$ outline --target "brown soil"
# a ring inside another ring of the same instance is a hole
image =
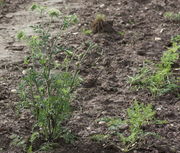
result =
[[[171,37],[180,34],[180,28],[179,23],[168,22],[163,18],[163,13],[169,11],[180,12],[180,0],[99,0],[87,0],[71,1],[69,9],[64,9],[59,1],[48,1],[44,2],[40,0],[22,1],[14,0],[12,4],[6,4],[0,12],[0,106],[0,150],[2,147],[4,153],[20,153],[24,151],[20,148],[10,145],[11,141],[10,137],[13,133],[19,135],[27,139],[31,132],[32,118],[29,112],[23,112],[20,116],[16,115],[16,111],[15,106],[18,101],[17,95],[13,92],[17,87],[22,75],[22,71],[26,68],[22,63],[26,48],[24,44],[20,44],[16,42],[15,37],[16,32],[27,25],[27,22],[22,23],[22,20],[27,19],[28,23],[34,23],[39,22],[38,19],[33,20],[30,13],[26,13],[30,3],[35,2],[60,8],[65,13],[76,13],[80,19],[80,24],[69,29],[64,37],[65,42],[61,42],[77,50],[79,46],[89,40],[97,43],[98,47],[89,53],[81,68],[81,74],[85,81],[77,90],[77,96],[73,103],[74,110],[72,116],[68,122],[67,125],[77,137],[77,141],[72,145],[61,143],[59,147],[53,153],[120,153],[116,147],[105,144],[99,144],[94,142],[89,138],[92,134],[103,132],[104,128],[102,125],[98,125],[95,121],[96,119],[107,116],[118,116],[123,119],[125,115],[124,110],[128,108],[132,104],[135,99],[145,103],[151,103],[157,111],[157,118],[166,120],[170,123],[162,125],[153,125],[149,127],[145,127],[145,130],[156,132],[164,138],[161,139],[149,138],[145,141],[143,146],[131,152],[138,153],[180,153],[180,102],[174,93],[168,94],[154,99],[147,91],[132,92],[129,88],[127,81],[127,76],[132,76],[142,64],[145,59],[149,59],[157,62],[169,44]],[[97,13],[105,14],[109,21],[113,21],[113,28],[116,32],[108,33],[107,32],[94,34],[87,36],[81,31],[89,28],[92,21]],[[125,34],[120,36],[117,32],[123,32]]]

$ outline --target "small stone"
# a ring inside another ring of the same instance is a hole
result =
[[[91,131],[90,134],[96,134],[96,131]]]
[[[8,18],[12,18],[13,16],[13,14],[7,14],[6,17]]]
[[[87,130],[91,130],[91,127],[87,127]]]
[[[27,73],[26,69],[25,71],[24,69],[22,72],[23,75],[26,75]]]
[[[162,110],[162,106],[158,107],[155,109],[158,111]]]
[[[71,34],[76,35],[79,33],[77,32]]]
[[[106,124],[106,122],[104,121],[100,121],[99,124],[102,125]]]
[[[164,29],[163,27],[160,31],[161,34],[164,30]]]
[[[155,37],[155,41],[160,41],[162,39],[159,37]]]
[[[102,113],[103,115],[107,114],[107,111],[103,111]]]
[[[23,114],[20,118],[20,120],[26,120],[26,119],[24,115]]]
[[[106,5],[104,4],[102,4],[101,3],[100,8],[102,8]]]
[[[77,121],[78,120],[82,118],[79,116],[76,117]]]
[[[11,92],[13,93],[17,93],[17,90],[16,89],[12,89]]]

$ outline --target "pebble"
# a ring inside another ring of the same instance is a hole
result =
[[[17,93],[17,90],[16,89],[12,89],[11,92],[13,93]]]
[[[13,14],[7,14],[6,17],[8,18],[12,18],[13,16]]]
[[[87,130],[91,130],[91,127],[87,127]]]
[[[77,32],[71,34],[76,35],[79,33]]]
[[[155,37],[155,41],[160,41],[162,39],[159,37]]]
[[[102,4],[101,3],[100,8],[102,8],[106,5],[104,4]]]
[[[23,75],[26,75],[27,73],[26,69],[25,71],[24,69],[22,72]]]
[[[159,107],[157,107],[156,110],[158,111],[162,110],[163,107],[161,106]]]
[[[105,121],[101,121],[100,120],[99,125],[103,125],[107,123]]]
[[[165,29],[163,27],[160,31],[161,34]]]

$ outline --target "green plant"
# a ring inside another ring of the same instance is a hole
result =
[[[140,140],[142,140],[149,135],[152,135],[157,136],[157,134],[150,132],[145,132],[142,128],[142,126],[144,126],[152,124],[161,124],[168,123],[165,121],[157,120],[155,117],[156,112],[152,109],[152,105],[148,104],[149,105],[140,104],[139,102],[135,101],[133,106],[127,109],[127,118],[126,120],[122,120],[119,118],[104,118],[97,121],[102,121],[106,122],[110,134],[108,135],[99,134],[94,136],[93,138],[95,138],[99,140],[104,140],[103,138],[109,139],[113,137],[116,137],[120,144],[118,145],[117,143],[116,146],[122,151],[127,152],[139,146],[141,142]],[[123,128],[121,127],[125,127],[126,132],[126,136],[125,134],[120,132],[120,130]]]
[[[58,10],[53,8],[49,10],[48,9],[48,14],[51,19],[52,22],[53,20],[53,18],[58,18],[61,14],[62,13]]]
[[[179,48],[180,50],[179,36],[172,38],[172,47],[171,47],[166,51],[163,54],[158,64],[154,64],[153,62],[149,63],[145,63],[145,64],[135,76],[131,77],[129,77],[129,82],[131,85],[136,87],[136,89],[139,89],[144,88],[149,90],[152,94],[153,95],[162,95],[171,91],[173,91],[179,88],[178,82],[177,78],[173,75],[173,70],[172,66],[175,62],[179,60]]]
[[[0,0],[0,7],[4,6],[5,5],[5,1],[4,0]]]
[[[63,122],[67,120],[71,113],[70,103],[73,98],[73,93],[74,89],[78,86],[82,79],[79,76],[79,67],[86,54],[94,45],[93,43],[90,43],[87,49],[84,53],[78,54],[64,47],[58,43],[59,35],[54,36],[49,32],[50,24],[45,25],[41,24],[39,25],[31,26],[35,33],[36,34],[32,36],[28,36],[22,31],[17,34],[17,38],[26,42],[29,49],[29,56],[25,57],[24,64],[27,64],[28,70],[27,68],[26,73],[22,78],[19,88],[19,96],[21,100],[18,105],[19,110],[26,109],[30,109],[36,121],[33,127],[33,131],[30,140],[29,152],[31,152],[33,149],[32,145],[35,140],[40,138],[44,140],[48,143],[53,143],[56,139],[60,138],[64,138],[68,142],[72,141],[73,135],[65,129],[62,125]],[[65,55],[64,59],[60,62],[56,62],[55,58],[58,53],[61,53]],[[57,16],[56,13],[52,13],[51,17],[59,17],[59,12]],[[37,7],[33,6],[33,11]],[[58,69],[58,72],[54,71]],[[76,60],[76,63],[73,62]]]
[[[121,36],[124,36],[125,34],[125,32],[123,31],[118,31],[120,32],[116,32]]]
[[[63,18],[63,29],[65,29],[69,27],[69,26],[77,23],[78,21],[78,17],[77,16],[73,14],[74,15],[68,15]]]
[[[43,13],[45,12],[47,8],[38,4],[34,3],[30,8],[31,11],[36,11],[40,13],[40,14],[42,18]]]
[[[89,29],[85,30],[84,28],[83,33],[86,35],[91,35],[93,33],[92,30]]]
[[[49,9],[46,7],[42,6],[38,4],[33,4],[30,9],[32,10],[30,11],[35,11],[39,13],[40,13],[40,17],[43,17],[44,14],[46,16],[47,14],[50,18],[50,21],[52,21],[48,23],[51,23],[53,20],[54,19],[58,18],[60,22],[61,20],[62,22],[60,29],[60,30],[64,30],[68,28],[68,27],[77,23],[78,23],[79,20],[78,19],[77,15],[74,14],[70,15],[62,15],[62,13],[57,9],[53,8]]]
[[[171,41],[173,43],[178,43],[176,44],[180,45],[180,35],[177,35],[173,37],[172,36]]]
[[[104,29],[106,18],[107,17],[103,14],[97,14],[91,25],[92,32],[95,33],[102,32]]]
[[[24,138],[16,134],[12,134],[10,137],[11,141],[12,140],[10,144],[11,146],[15,146],[23,148],[24,151],[26,147],[26,143],[24,139],[22,139]]]
[[[45,152],[49,151],[48,152],[53,150],[54,148],[58,146],[58,144],[57,143],[47,142],[49,143],[45,143],[40,147],[39,151],[47,151]]]
[[[180,13],[166,12],[165,14],[164,12],[164,17],[169,20],[174,21],[180,21]]]
[[[48,10],[48,13],[50,17],[59,17],[61,13],[59,10],[53,8],[53,9]]]
[[[101,141],[107,140],[110,136],[111,135],[105,134],[95,134],[97,135],[92,135],[91,138],[92,140],[100,142]]]
[[[43,29],[39,29],[40,31],[42,30],[41,36],[33,36],[29,38],[27,36],[23,36],[28,44],[31,50],[30,57],[26,58],[25,63],[33,66],[26,70],[26,75],[22,78],[23,80],[21,83],[19,90],[22,101],[20,105],[24,107],[30,108],[37,121],[37,125],[42,133],[46,140],[50,141],[58,138],[62,131],[61,126],[62,122],[69,116],[70,108],[70,103],[72,96],[71,90],[79,83],[79,79],[77,75],[75,76],[74,72],[68,71],[68,64],[70,60],[68,55],[62,63],[61,69],[57,75],[52,73],[55,68],[57,63],[54,62],[54,56],[60,51],[56,43],[52,40],[50,40],[50,34],[46,33]],[[61,70],[65,67],[66,71]],[[34,27],[37,31],[37,27]]]

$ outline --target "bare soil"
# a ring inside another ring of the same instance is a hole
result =
[[[78,47],[83,44],[88,40],[97,43],[98,47],[90,52],[84,62],[81,68],[81,74],[84,79],[83,83],[76,91],[77,96],[72,105],[74,109],[73,113],[67,125],[77,137],[77,141],[73,145],[61,142],[59,147],[53,153],[121,153],[115,146],[111,146],[107,144],[99,144],[90,140],[89,136],[95,133],[103,132],[105,128],[95,122],[96,119],[107,116],[118,116],[123,119],[125,116],[125,111],[133,102],[136,99],[144,103],[151,103],[157,111],[156,117],[163,120],[167,120],[168,124],[145,127],[145,130],[158,133],[163,138],[157,139],[151,137],[144,141],[142,146],[136,150],[131,151],[134,153],[180,153],[180,101],[174,92],[154,99],[147,91],[143,91],[135,92],[131,90],[127,81],[128,76],[132,76],[142,65],[143,61],[148,59],[157,62],[165,50],[169,47],[171,37],[180,34],[180,23],[169,22],[162,16],[166,12],[172,11],[176,13],[180,11],[180,0],[90,0],[69,1],[66,10],[63,2],[59,0],[49,0],[45,1],[41,0],[15,0],[9,1],[2,8],[0,5],[0,102],[0,149],[3,149],[2,153],[19,153],[23,152],[21,148],[10,145],[12,140],[9,137],[13,134],[17,134],[27,139],[31,133],[31,127],[33,123],[31,114],[27,112],[17,115],[15,106],[19,100],[17,94],[13,92],[18,86],[23,70],[27,68],[23,63],[23,59],[27,52],[25,45],[16,41],[15,36],[18,30],[24,29],[31,35],[31,31],[27,27],[32,24],[40,22],[38,18],[34,17],[28,9],[34,1],[44,5],[59,8],[64,14],[73,13],[77,14],[80,20],[79,24],[69,29],[63,37],[63,44],[68,45],[78,51],[83,51],[83,49],[79,50]],[[113,31],[93,34],[88,36],[83,33],[83,29],[89,29],[92,21],[97,13],[101,13],[106,15],[108,20],[113,22]],[[117,33],[122,31],[123,35]]]

